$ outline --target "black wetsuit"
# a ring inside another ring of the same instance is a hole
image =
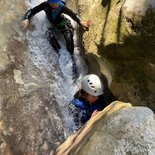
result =
[[[28,19],[30,20],[33,16],[41,11],[45,11],[46,14],[48,19],[50,22],[51,23],[59,29],[63,30],[62,32],[65,38],[67,45],[67,49],[70,53],[71,55],[73,54],[74,46],[73,37],[73,33],[72,33],[68,35],[70,29],[71,32],[71,27],[72,27],[69,21],[68,23],[68,20],[66,20],[66,19],[63,14],[67,14],[68,15],[80,25],[80,19],[77,15],[76,13],[75,13],[67,7],[64,4],[63,6],[60,10],[58,14],[56,15],[55,20],[52,15],[52,11],[54,11],[54,9],[50,6],[48,2],[46,2],[48,1],[44,2],[33,8],[29,10],[28,11],[24,16],[24,19]],[[68,37],[69,35],[70,37],[70,38]],[[67,22],[63,22],[66,21],[67,21]],[[61,23],[66,23],[64,24]]]

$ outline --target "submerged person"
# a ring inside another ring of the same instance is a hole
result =
[[[81,26],[84,30],[88,30],[89,26],[90,26],[90,22],[85,20],[81,20],[76,13],[75,13],[67,7],[63,1],[59,0],[48,0],[29,10],[27,12],[24,16],[22,21],[20,22],[20,26],[22,30],[26,30],[29,27],[31,19],[34,15],[44,10],[46,14],[47,18],[51,24],[59,30],[63,34],[66,41],[67,50],[68,50],[71,56],[73,63],[73,65],[75,65],[74,56],[73,58],[74,50],[73,31],[74,30],[71,24],[71,21],[64,16],[64,14],[66,14],[68,15]],[[52,29],[49,29],[49,33],[48,37],[49,41],[54,49],[54,50],[58,52],[60,48],[60,46],[58,42],[55,37],[55,31],[54,33]]]
[[[104,109],[108,104],[105,99],[104,94],[104,88],[102,82],[98,76],[94,74],[90,74],[83,77],[81,84],[81,88],[74,96],[74,98],[71,102],[69,106],[70,112],[73,114],[75,125],[79,128],[86,122],[89,120],[92,115]]]

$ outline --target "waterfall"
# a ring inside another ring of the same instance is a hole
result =
[[[40,69],[42,73],[43,78],[47,80],[47,81],[51,81],[50,88],[50,97],[55,96],[56,100],[58,103],[61,109],[62,117],[63,115],[64,127],[65,135],[68,136],[73,131],[74,123],[72,118],[69,114],[68,109],[68,105],[76,91],[79,89],[80,85],[81,78],[86,74],[87,70],[86,64],[85,63],[83,59],[80,55],[79,48],[75,47],[74,51],[74,55],[78,66],[79,76],[77,79],[73,80],[72,75],[72,67],[71,69],[72,61],[69,53],[66,49],[65,43],[62,37],[59,33],[61,39],[59,41],[61,48],[59,52],[59,55],[54,51],[52,47],[48,41],[46,36],[46,32],[50,24],[47,21],[45,13],[42,11],[34,16],[33,18],[31,28],[32,26],[33,30],[29,29],[26,33],[26,37],[28,41],[28,45],[29,47],[27,53],[28,51],[29,56],[36,67]],[[44,1],[40,0],[36,1],[32,0],[27,2],[28,8],[31,8],[37,5],[42,2]],[[50,78],[48,77],[52,77],[52,81]],[[76,22],[71,21],[74,23]],[[76,41],[75,38],[74,41]]]

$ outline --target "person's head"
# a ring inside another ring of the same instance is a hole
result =
[[[97,100],[99,98],[97,97],[103,94],[103,85],[100,79],[97,75],[93,74],[88,74],[90,75],[87,75],[83,77],[81,85],[82,85],[82,90],[85,90],[83,91],[87,93],[84,96],[85,100],[91,104]]]
[[[54,9],[58,8],[59,4],[60,4],[61,0],[48,0],[48,2],[52,8],[56,8]]]

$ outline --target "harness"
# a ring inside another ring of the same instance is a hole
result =
[[[63,1],[62,3],[61,1],[58,7],[58,8],[53,11],[52,12],[52,16],[54,20],[55,20],[57,16],[61,10],[61,9],[64,5]]]

